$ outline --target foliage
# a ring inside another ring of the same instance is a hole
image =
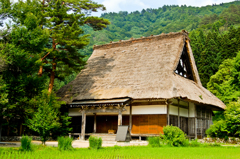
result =
[[[228,103],[233,101],[237,101],[239,96],[240,96],[239,85],[240,84],[239,79],[239,74],[240,56],[240,52],[238,52],[236,57],[232,59],[228,59],[223,62],[219,67],[219,69],[216,73],[216,74],[211,77],[209,82],[208,85],[208,90],[209,90],[213,93],[225,103],[228,104]]]
[[[188,144],[192,147],[200,147],[201,145],[200,141],[199,143],[197,139],[193,140]]]
[[[26,25],[28,24],[37,25],[37,22],[45,29],[49,32],[48,40],[48,44],[44,46],[44,50],[40,54],[41,58],[41,66],[39,70],[39,74],[41,77],[43,73],[47,74],[50,78],[49,85],[49,92],[51,92],[53,88],[54,82],[55,77],[63,78],[68,75],[72,74],[74,71],[79,72],[85,64],[85,61],[83,61],[84,56],[78,50],[89,44],[88,36],[90,35],[84,34],[84,32],[80,26],[86,25],[90,26],[94,30],[101,30],[109,24],[108,20],[102,18],[91,16],[86,16],[86,12],[91,11],[96,12],[98,9],[105,10],[104,6],[91,1],[91,0],[80,1],[76,0],[72,0],[42,1],[33,0],[21,1],[14,4],[12,10],[13,21],[18,24],[22,24]],[[35,16],[36,18],[36,22],[28,21],[24,20],[23,16],[24,17],[29,14]]]
[[[212,137],[227,138],[229,137],[227,136],[236,137],[240,137],[240,101],[238,100],[237,102],[233,102],[229,103],[224,113],[225,118],[219,121],[218,121],[212,125],[210,127],[206,132],[206,134]]]
[[[20,150],[27,151],[31,151],[32,149],[32,143],[31,145],[32,138],[27,136],[22,136],[21,141],[21,145]]]
[[[39,61],[39,57],[38,53],[41,52],[48,39],[48,33],[39,26],[23,25],[18,26],[14,25],[11,28],[9,27],[1,32],[0,49],[0,57],[5,63],[4,68],[2,72],[2,79],[1,83],[5,83],[5,92],[7,92],[7,96],[5,93],[5,99],[9,102],[5,102],[2,106],[9,109],[6,110],[5,119],[8,123],[8,127],[9,127],[15,124],[11,123],[18,118],[20,122],[20,130],[18,134],[20,136],[23,132],[22,126],[26,118],[27,118],[34,112],[34,108],[29,105],[29,101],[43,90],[45,83],[44,77],[39,78],[36,73],[40,65]],[[36,18],[30,14],[25,16],[25,20],[30,21],[34,21]]]
[[[89,147],[93,149],[100,149],[102,146],[102,138],[94,137],[95,136],[90,136],[89,139]]]
[[[41,93],[43,94],[42,95],[32,99],[31,103],[37,107],[38,107],[37,111],[30,120],[29,118],[28,121],[28,127],[34,131],[36,131],[40,136],[43,144],[45,144],[45,143],[50,135],[50,132],[54,129],[59,128],[60,126],[58,115],[58,110],[63,102],[61,102],[57,101],[57,96],[56,98],[55,94],[51,93],[50,94],[45,91]]]
[[[152,147],[160,147],[161,145],[161,138],[159,137],[148,137],[148,142],[149,144],[148,145]]]
[[[57,139],[58,136],[64,136],[69,135],[67,134],[73,130],[71,129],[73,128],[69,127],[71,123],[71,117],[67,115],[69,114],[67,113],[62,114],[59,112],[58,116],[60,124],[60,127],[57,127],[52,130],[52,137],[53,139]]]
[[[230,133],[230,136],[235,136],[240,137],[240,100],[236,101],[238,102],[232,102],[229,104],[228,105],[226,110],[225,111],[225,119],[229,133]]]
[[[206,130],[206,134],[210,136],[210,137],[214,137],[225,138],[223,137],[228,136],[228,132],[226,122],[223,120],[219,120],[221,121],[218,121],[214,124],[210,126],[210,128]]]
[[[68,137],[66,137],[60,136],[62,137],[58,137],[58,146],[59,150],[72,150],[73,149],[72,144],[73,139]]]
[[[179,128],[175,126],[169,125],[163,128],[164,135],[163,136],[163,141],[167,144],[171,146],[180,146],[184,145],[186,138],[186,136],[183,131]]]

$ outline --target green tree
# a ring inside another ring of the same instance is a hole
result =
[[[97,11],[97,9],[105,10],[104,6],[96,3],[89,0],[80,1],[76,0],[68,0],[46,1],[43,0],[42,2],[33,0],[29,0],[25,2],[21,1],[15,5],[16,10],[19,11],[15,14],[16,20],[14,21],[18,22],[21,21],[22,16],[26,14],[25,12],[30,12],[36,16],[39,16],[40,24],[44,28],[48,30],[49,34],[49,41],[47,46],[41,54],[42,66],[39,71],[39,75],[41,76],[43,72],[47,73],[50,77],[49,87],[48,88],[49,92],[51,92],[53,88],[54,82],[55,77],[64,77],[74,72],[78,72],[85,64],[83,60],[84,55],[83,55],[78,51],[89,43],[88,35],[83,35],[84,32],[81,26],[86,25],[90,26],[95,30],[100,30],[105,27],[109,24],[108,20],[102,18],[90,16],[86,16],[86,12],[91,11]],[[34,6],[31,10],[27,5],[32,4]]]
[[[7,108],[8,98],[7,99],[8,94],[7,87],[4,81],[5,80],[2,80],[1,74],[0,76],[0,141],[1,141],[2,125],[3,121],[3,117],[5,112]]]
[[[32,105],[38,108],[36,112],[34,113],[32,118],[28,119],[27,126],[34,131],[38,132],[41,138],[43,144],[45,145],[45,143],[48,139],[50,135],[51,132],[55,129],[59,128],[61,125],[59,122],[59,116],[58,118],[59,109],[61,106],[64,103],[57,100],[58,98],[52,93],[49,94],[47,91],[43,91],[41,95],[34,98],[30,101]]]
[[[239,51],[237,55],[235,58],[226,60],[219,66],[219,70],[217,71],[215,75],[211,76],[210,80],[207,85],[208,90],[209,90],[214,94],[226,104],[231,103],[229,102],[237,101],[240,96],[240,72],[240,53]]]
[[[19,135],[21,135],[23,131],[22,126],[25,120],[29,114],[33,113],[35,108],[30,107],[29,100],[35,96],[44,89],[45,81],[44,77],[40,78],[38,77],[37,72],[41,64],[39,60],[40,57],[39,54],[43,49],[48,39],[48,35],[47,31],[42,29],[40,26],[36,25],[38,19],[32,14],[26,14],[25,21],[24,19],[25,25],[13,25],[11,29],[10,27],[1,34],[2,38],[0,42],[0,58],[4,59],[5,68],[2,72],[2,78],[6,85],[6,89],[8,92],[7,98],[8,102],[5,107],[13,107],[16,109],[7,109],[7,113],[6,119],[10,122],[16,117],[20,118]],[[10,126],[12,124],[7,124]]]
[[[209,136],[214,137],[227,138],[228,136],[235,137],[240,137],[240,100],[234,102],[230,102],[227,106],[226,111],[225,109],[224,116],[225,118],[218,121],[211,126],[206,132]]]

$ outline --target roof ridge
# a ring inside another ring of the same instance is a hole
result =
[[[174,36],[178,35],[182,35],[189,39],[188,34],[189,33],[185,30],[180,31],[182,32],[172,32],[165,34],[167,33],[162,33],[158,35],[153,35],[146,37],[143,36],[139,38],[133,38],[133,37],[128,40],[120,40],[117,42],[115,42],[111,41],[110,43],[99,45],[95,45],[94,44],[93,49],[98,49],[107,47],[107,48],[115,46],[118,46],[122,44],[128,44],[138,42],[142,42],[147,41],[151,39],[155,39],[159,38],[158,39]]]

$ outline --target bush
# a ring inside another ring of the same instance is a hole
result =
[[[95,136],[90,136],[89,139],[89,144],[90,148],[95,149],[100,149],[102,146],[102,138],[94,137]]]
[[[223,120],[221,120],[215,123],[215,124],[210,126],[210,128],[206,130],[206,134],[211,137],[216,137],[223,138],[228,137],[228,133],[227,126],[226,122]]]
[[[161,146],[161,142],[160,144],[161,140],[160,137],[148,137],[148,140],[149,144],[148,145],[152,147],[160,147]]]
[[[65,137],[62,136],[58,138],[58,146],[59,150],[69,150],[73,149],[72,144],[73,138]]]
[[[186,145],[186,136],[183,131],[179,128],[175,126],[169,126],[169,125],[163,128],[164,135],[163,136],[163,141],[167,144],[171,146],[184,146],[185,143]]]
[[[201,145],[200,141],[199,143],[197,139],[194,139],[196,140],[192,140],[190,143],[190,146],[193,147],[200,147]]]
[[[32,149],[32,143],[31,145],[32,138],[27,136],[22,136],[21,141],[21,145],[20,149],[24,151],[31,151]]]

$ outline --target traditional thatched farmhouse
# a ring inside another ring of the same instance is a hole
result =
[[[57,95],[69,105],[69,116],[73,116],[73,132],[77,133],[81,133],[81,138],[85,138],[85,133],[107,133],[118,129],[118,125],[129,125],[130,131],[132,136],[146,136],[157,135],[163,132],[163,127],[167,125],[172,125],[180,127],[189,137],[197,138],[201,138],[205,135],[205,131],[212,122],[212,110],[225,110],[225,104],[202,86],[195,63],[187,34],[184,30],[183,32],[164,34],[136,39],[132,39],[124,41],[114,42],[99,46],[94,46],[94,51],[89,59],[86,67],[72,82],[60,89]]]

